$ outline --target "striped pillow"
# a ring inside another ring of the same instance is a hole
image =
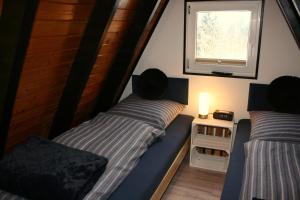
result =
[[[254,111],[250,113],[251,125],[251,133],[250,138],[251,140],[255,139],[266,140],[280,141],[293,142],[300,142],[300,114],[295,114],[281,113],[270,111]]]
[[[109,114],[113,114],[132,118],[143,121],[157,128],[161,129],[165,129],[178,114],[184,109],[184,105],[174,101],[168,100],[149,100],[140,98],[136,95],[132,94],[108,111]]]

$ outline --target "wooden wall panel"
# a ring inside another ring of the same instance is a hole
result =
[[[32,134],[37,134],[45,137],[49,136],[51,125],[53,128],[53,120],[58,112],[64,92],[72,66],[78,55],[77,54],[92,11],[96,4],[96,0],[40,0],[27,51],[13,109],[6,148],[9,150],[12,146],[25,140]],[[128,62],[134,54],[136,60],[140,56],[131,50],[137,45],[136,41],[141,37],[140,33],[147,22],[147,18],[143,16],[143,9],[147,10],[148,15],[157,0],[146,1],[134,0],[120,0],[117,10],[114,15],[112,22],[109,26],[101,44],[99,52],[82,94],[73,119],[73,125],[77,124],[89,118],[94,111],[97,99],[104,86],[107,82],[107,76],[115,71],[129,67],[121,64]],[[120,77],[118,81],[123,83],[125,79]],[[127,41],[127,36],[130,36],[132,40]],[[137,46],[143,48],[143,44]],[[143,17],[140,21],[139,16]],[[149,9],[146,5],[150,5]]]
[[[61,2],[60,6],[57,6],[58,1],[57,0],[55,5],[55,1],[49,2],[45,2],[40,6],[39,15],[39,19],[46,21],[60,20],[71,21],[77,21],[77,20],[81,21],[85,21],[87,20],[91,10],[94,5],[94,0],[89,2],[89,3],[84,1],[72,3],[73,4],[66,2]],[[74,4],[76,5],[77,3],[76,11],[76,15],[74,15]]]
[[[3,0],[0,0],[0,16],[1,16],[3,5]]]
[[[149,1],[145,0],[140,2],[140,7],[137,11],[131,28],[126,36],[126,40],[122,44],[118,53],[117,58],[113,63],[109,72],[107,75],[103,88],[100,92],[98,97],[96,101],[96,107],[95,105],[93,116],[100,112],[104,112],[106,111],[117,103],[129,79],[152,34],[165,8],[168,3],[168,0],[153,0]]]
[[[73,122],[73,126],[78,124],[87,119],[89,119],[90,115],[93,110],[97,97],[99,93],[102,88],[103,84],[113,62],[120,46],[123,40],[126,40],[125,36],[132,21],[136,11],[139,1],[140,0],[121,0],[119,4],[118,8],[114,16],[113,20],[105,37],[104,42],[99,52],[96,62],[90,75],[76,112]]]
[[[87,82],[90,74],[96,61],[100,48],[104,42],[104,38],[111,24],[114,15],[117,10],[120,0],[97,0],[96,4],[91,14],[89,22],[88,22],[83,36],[81,40],[80,45],[73,63],[72,68],[68,76],[65,88],[56,112],[51,128],[49,137],[53,138],[66,131],[70,128],[77,107]]]
[[[91,12],[95,4],[95,0],[41,0],[33,27],[32,35],[26,55],[17,95],[14,106],[12,119],[10,125],[7,146],[8,150],[15,144],[24,141],[30,134],[37,134],[47,137],[49,132],[49,128],[51,124],[68,76],[69,71],[79,46],[82,35],[84,31]]]
[[[121,81],[114,95],[114,97],[112,101],[112,105],[116,104],[119,100],[120,99],[123,92],[137,64],[152,35],[165,9],[169,2],[169,0],[160,0],[155,9],[155,11],[149,20],[147,25],[144,30],[133,52],[133,55],[127,68],[125,71]]]

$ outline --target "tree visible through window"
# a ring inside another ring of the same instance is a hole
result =
[[[196,59],[229,60],[235,61],[234,60],[246,62],[248,51],[249,30],[251,17],[251,11],[209,11],[207,12],[197,12],[196,45]]]

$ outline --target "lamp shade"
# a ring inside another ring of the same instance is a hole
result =
[[[201,92],[199,95],[199,105],[198,103],[199,109],[199,117],[202,118],[206,118],[208,117],[209,105],[209,97],[208,93],[204,92]]]

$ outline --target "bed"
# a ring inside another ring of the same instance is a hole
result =
[[[109,199],[114,200],[128,199],[133,200],[149,199],[156,200],[160,199],[179,166],[189,149],[189,131],[187,131],[191,125],[192,117],[185,115],[179,115],[167,129],[167,133],[166,136],[152,146],[142,157],[139,163],[136,167],[116,190]]]
[[[136,167],[110,197],[109,200],[120,200],[124,199],[137,200],[146,199],[157,200],[161,198],[163,194],[183,159],[189,150],[190,142],[190,132],[191,124],[194,118],[194,117],[187,115],[183,115],[179,114],[166,129],[166,135],[157,142],[144,154]],[[177,101],[186,105],[188,104],[188,79],[168,78],[169,84],[171,86],[166,92],[166,98],[172,100]],[[139,75],[132,75],[132,87],[133,93],[137,93],[137,84],[139,79]]]
[[[234,146],[229,165],[221,198],[222,200],[249,199],[299,199],[300,195],[300,167],[300,118],[299,114],[291,114],[274,112],[267,100],[267,91],[268,85],[262,84],[250,84],[248,103],[248,111],[250,111],[251,123],[249,119],[243,119],[239,121],[236,134]]]
[[[116,187],[112,187],[114,192],[105,194],[98,193],[101,198],[114,200],[129,199],[154,199],[152,200],[160,199],[184,157],[188,151],[189,147],[189,136],[191,124],[193,117],[180,114],[174,118],[168,120],[172,121],[163,125],[167,126],[163,131],[156,127],[151,126],[151,123],[143,126],[150,130],[151,134],[147,133],[145,137],[147,142],[148,149],[143,146],[140,158],[137,158],[138,162],[132,163],[128,161],[132,169],[124,174],[122,180]],[[71,147],[89,151],[93,153],[106,152],[102,149],[98,150],[94,147],[95,143],[86,142],[81,131],[91,126],[96,126],[100,122],[103,124],[109,122],[106,128],[100,127],[102,132],[105,128],[114,130],[116,122],[133,123],[130,117],[117,113],[118,109],[113,109],[107,113],[101,113],[95,118],[79,126],[79,128],[72,129],[55,139],[55,141]],[[176,101],[186,105],[188,102],[188,79],[168,78],[169,84],[164,99]],[[21,197],[1,191],[0,194],[0,199],[22,199]],[[93,133],[85,136],[91,138],[99,143],[107,137],[112,137],[108,135],[102,138],[97,138]],[[135,93],[139,76],[133,76],[133,93]],[[109,165],[103,175],[99,179],[105,179],[107,169],[112,174],[116,173],[115,169],[111,170]],[[97,194],[92,194],[84,199],[98,199]],[[138,138],[138,127],[131,130],[136,135],[132,138]],[[126,125],[120,129],[126,135]],[[134,95],[128,99],[132,99],[139,98]],[[94,188],[102,185],[97,182]],[[96,128],[89,132],[100,131]],[[77,136],[80,142],[74,141]],[[113,159],[117,162],[117,155]],[[110,156],[109,152],[103,155]],[[138,157],[134,153],[132,157]],[[119,119],[114,119],[116,115]],[[113,142],[119,142],[119,139]],[[70,134],[73,134],[71,139]],[[152,124],[155,126],[158,124]]]

